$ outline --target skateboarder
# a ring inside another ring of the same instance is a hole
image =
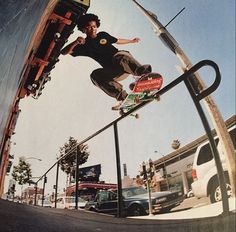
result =
[[[130,52],[122,50],[118,50],[113,44],[123,44],[136,43],[141,40],[138,38],[130,39],[126,39],[116,38],[112,36],[106,32],[101,32],[97,33],[97,29],[100,25],[100,20],[97,15],[91,14],[85,14],[79,18],[77,25],[79,30],[86,34],[86,39],[80,36],[74,41],[61,50],[62,55],[70,54],[75,57],[78,56],[87,56],[93,59],[99,63],[102,67],[95,70],[91,73],[91,79],[94,85],[95,85],[105,92],[105,93],[114,98],[118,101],[116,105],[111,109],[117,109],[126,97],[127,93],[122,86],[118,81],[118,79],[125,75],[131,74],[135,76],[140,76],[151,72],[151,65],[142,65],[132,56]]]

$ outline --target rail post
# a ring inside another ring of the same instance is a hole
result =
[[[116,157],[117,175],[118,194],[118,202],[117,213],[117,217],[123,217],[123,202],[122,189],[121,172],[120,159],[119,142],[118,134],[117,123],[114,123],[114,133],[115,141]]]
[[[55,208],[57,208],[57,196],[58,186],[58,182],[59,168],[59,162],[57,162],[56,174],[56,178],[55,191],[55,203],[54,201],[55,205]]]

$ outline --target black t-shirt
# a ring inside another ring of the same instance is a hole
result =
[[[72,56],[86,56],[90,57],[95,60],[103,67],[110,67],[112,64],[112,58],[114,54],[118,52],[118,49],[112,45],[112,44],[117,42],[117,38],[114,37],[105,32],[99,32],[96,38],[92,38],[88,37],[85,40],[85,44],[82,45],[78,45],[73,49]]]

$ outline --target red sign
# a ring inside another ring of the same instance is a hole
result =
[[[155,90],[159,90],[162,85],[163,79],[161,78],[153,78],[155,79],[144,80],[138,81],[135,87],[134,88],[133,92],[135,93],[142,92],[148,90],[150,91]]]

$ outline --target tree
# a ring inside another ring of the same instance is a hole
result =
[[[78,163],[79,165],[83,164],[87,161],[89,154],[88,149],[88,145],[84,144],[78,145],[78,144],[77,140],[70,136],[68,142],[63,145],[65,146],[61,147],[60,148],[60,157],[67,155],[64,159],[61,160],[59,165],[60,165],[61,170],[67,174],[68,175],[74,175],[76,163],[76,154],[78,151]]]
[[[13,169],[12,176],[15,181],[18,182],[19,185],[23,185],[24,184],[29,183],[30,179],[32,178],[32,174],[31,165],[27,162],[26,161],[24,157],[21,157],[20,156],[18,165],[14,166],[13,165]]]
[[[177,150],[180,146],[181,145],[179,140],[177,138],[175,141],[174,139],[171,145],[171,147],[175,150]]]

